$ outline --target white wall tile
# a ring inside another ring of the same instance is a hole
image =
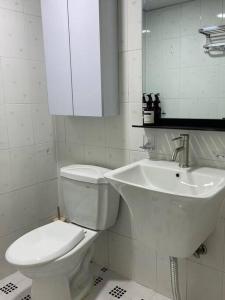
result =
[[[0,7],[2,8],[4,8],[8,9],[22,12],[23,11],[23,7],[22,0],[0,0]]]
[[[105,119],[106,135],[106,145],[113,148],[119,148],[124,149],[128,148],[129,138],[129,107],[128,103],[122,103],[120,107],[120,115],[115,117],[110,117]]]
[[[122,0],[118,2],[118,21],[119,33],[118,31],[119,37],[119,49],[120,51],[124,51],[128,50],[128,0]]]
[[[223,0],[212,0],[214,1],[208,0],[201,0],[201,25],[202,27],[206,26],[221,25],[222,21],[223,21],[222,18],[218,18],[218,14],[221,14],[223,10]]]
[[[0,167],[1,165],[0,172],[0,193],[4,193],[9,191],[11,187],[10,167],[10,155],[8,150],[0,150]]]
[[[108,232],[106,231],[107,232],[103,232],[99,235],[94,243],[94,261],[101,266],[103,266],[108,267],[109,263],[108,252]]]
[[[198,30],[200,27],[200,14],[201,4],[200,0],[197,0],[193,1],[189,1],[186,3],[182,4],[181,9],[181,35],[192,35],[195,31],[197,36],[198,34]]]
[[[26,57],[27,50],[25,40],[24,19],[24,15],[18,12],[11,11],[4,9],[0,9],[0,56],[9,57],[18,57],[22,58]]]
[[[84,145],[77,144],[75,143],[66,144],[62,142],[58,142],[56,152],[57,150],[57,157],[58,165],[59,167],[68,165],[76,163],[83,164],[81,163],[85,163],[85,158]]]
[[[41,15],[41,11],[40,0],[20,0],[24,2],[23,3],[24,13],[39,16]]]
[[[128,50],[134,50],[141,49],[142,47],[142,35],[139,34],[142,32],[142,1],[140,0],[127,0],[128,2],[127,13],[128,11]]]
[[[146,152],[142,151],[130,151],[130,163],[131,163],[144,159],[149,158],[149,154],[145,151]]]
[[[187,292],[187,300],[191,300],[195,299],[202,300],[222,300],[222,281],[223,277],[222,272],[220,272],[202,265],[194,263],[189,261],[188,264],[188,269]]]
[[[56,178],[57,176],[56,160],[53,146],[50,144],[43,144],[35,147],[36,170],[37,176],[37,181],[40,182],[46,181],[50,179]]]
[[[161,42],[162,52],[164,63],[164,67],[165,65],[169,68],[178,68],[180,65],[180,61],[181,43],[179,38],[169,38],[171,39],[166,39]],[[161,58],[162,60],[162,57]]]
[[[46,83],[45,72],[43,64],[39,62],[15,59],[10,59],[2,58],[3,80],[3,84],[5,100],[6,103],[35,103],[46,102],[47,96]]]
[[[30,101],[29,97],[28,74],[28,63],[26,60],[12,59],[2,58],[3,80],[4,94],[5,102],[8,103],[29,103]]]
[[[166,69],[164,72],[163,76],[164,84],[162,88],[158,91],[159,94],[162,89],[162,93],[163,97],[168,98],[179,98],[180,94],[180,69],[178,68],[172,68],[170,69]]]
[[[58,195],[57,180],[54,180],[46,182],[37,185],[36,189],[36,193],[38,200],[37,217],[38,215],[39,220],[42,220],[54,217],[56,216],[58,201]]]
[[[162,38],[163,33],[164,29],[163,24],[163,15],[162,17],[163,12],[160,10],[154,10],[146,14],[146,15],[150,17],[147,17],[147,20],[146,26],[150,29],[150,33],[151,39],[158,40]]]
[[[206,41],[204,39],[202,44],[202,38],[201,40],[200,35],[189,35],[187,36],[183,36],[181,39],[181,67],[194,67],[204,65],[205,62],[204,59],[206,56],[203,49],[203,45]]]
[[[33,121],[33,122],[35,141],[37,144],[49,142],[53,140],[53,128],[52,119],[48,111],[48,105],[46,104],[37,104],[31,106]]]
[[[6,194],[0,195],[1,203],[1,209],[0,216],[1,214],[0,222],[1,226],[0,227],[0,236],[8,235],[8,234],[12,233],[17,230],[21,229],[29,224],[36,224],[38,219],[37,218],[37,200],[35,191],[35,187],[31,187]]]
[[[34,16],[29,15],[25,16],[25,22],[26,40],[28,47],[27,54],[29,59],[37,60],[42,61],[44,60],[43,38],[42,35],[42,26],[41,19],[42,18]]]
[[[112,169],[120,167],[125,165],[128,164],[129,160],[129,151],[124,150],[120,149],[111,148],[107,148],[106,151],[106,161],[107,167],[112,168]]]
[[[83,127],[85,124],[85,122],[83,118],[79,117],[68,117],[65,119],[66,135],[66,140],[68,143],[72,143],[83,144],[84,142],[84,136]]]
[[[129,117],[130,125],[142,125],[143,123],[142,108],[142,104],[140,100],[139,102],[135,103],[129,103]]]
[[[7,119],[8,125],[9,143],[11,147],[23,146],[28,145],[32,145],[34,142],[33,126],[32,121],[31,114],[30,105],[24,104],[18,104],[12,105],[14,104],[10,105],[7,105]]]
[[[121,102],[128,102],[129,94],[128,95],[129,79],[129,52],[122,52],[120,53],[119,54],[119,97]]]
[[[146,38],[146,44],[149,50],[149,54],[150,53],[152,54],[148,56],[146,52],[146,60],[147,66],[150,65],[153,70],[154,71],[162,65],[163,68],[164,66],[163,53],[164,49],[162,49],[162,41],[159,39],[155,39],[150,36],[152,35],[148,35]],[[159,67],[159,65],[161,61],[161,65]]]
[[[55,140],[59,142],[66,142],[66,134],[65,121],[65,117],[63,116],[54,116],[53,119]]]
[[[193,68],[185,68],[182,73],[181,76],[181,85],[180,90],[181,88],[180,94],[182,98],[192,98],[199,94],[199,89],[198,80],[200,77],[200,72],[199,68],[195,68],[197,67]]]
[[[85,118],[83,124],[82,129],[84,137],[84,143],[87,145],[101,146],[104,147],[105,145],[105,133],[104,118]]]
[[[47,103],[47,87],[45,71],[45,67],[43,63],[34,61],[28,61],[28,78],[29,78],[28,82],[29,86],[28,85],[29,94],[29,98],[31,103]]]
[[[12,185],[13,189],[16,189],[31,185],[32,185],[37,182],[36,170],[35,159],[35,155],[34,148],[32,147],[25,147],[27,148],[23,148],[12,150],[11,151],[11,173]]]
[[[156,288],[156,256],[154,251],[146,246],[141,244],[135,240],[129,239],[113,233],[109,233],[109,267],[113,270],[115,270],[125,277],[134,279],[137,283],[141,282],[145,286],[152,288]]]
[[[172,7],[167,7],[163,9],[162,10],[163,30],[163,34],[162,32],[163,38],[176,38],[180,36],[181,32],[181,7],[179,6],[176,6]]]
[[[85,156],[86,158],[85,151],[85,146],[83,145],[78,144],[74,143],[71,143],[66,145],[67,160],[71,163],[84,163],[85,161]]]
[[[106,148],[104,147],[93,146],[85,145],[84,150],[85,148],[85,160],[86,164],[91,164],[99,166],[103,166],[103,168],[106,164]]]
[[[136,102],[140,103],[142,98],[142,53],[141,49],[136,51],[130,51],[128,55],[129,73],[129,99],[130,102]]]
[[[5,107],[4,105],[0,105],[0,149],[6,149],[8,146],[8,138],[7,121]]]
[[[3,74],[2,65],[2,61],[0,57],[0,104],[1,106],[4,102],[4,101],[3,94],[4,96],[3,87]]]

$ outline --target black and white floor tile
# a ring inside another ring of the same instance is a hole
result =
[[[123,300],[171,300],[165,297],[158,294],[152,290],[142,286],[133,281],[126,279],[104,267],[97,266],[96,264],[92,264],[91,266],[94,279],[93,286],[88,296],[83,300],[114,300],[118,299]],[[13,274],[0,281],[0,300],[32,300],[31,295],[31,287],[32,281],[21,274],[22,273],[17,272]]]
[[[170,300],[169,298],[162,296],[158,294],[152,290],[142,286],[133,281],[126,279],[115,273],[111,271],[106,268],[101,268],[94,264],[92,264],[92,270],[95,278],[95,282],[93,287],[89,295],[84,300],[114,300],[118,299],[125,300]]]

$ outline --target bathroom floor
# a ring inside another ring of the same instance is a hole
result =
[[[140,285],[133,281],[126,279],[104,267],[102,268],[94,264],[92,266],[92,270],[95,277],[95,282],[93,287],[89,295],[84,300],[113,300],[117,299],[126,300],[171,300],[168,298],[158,294],[152,290]]]
[[[156,293],[152,290],[144,287],[130,280],[126,279],[104,267],[100,267],[95,264],[92,264],[92,270],[95,280],[93,287],[88,295],[84,300],[113,300],[117,299],[126,300],[171,300]],[[0,300],[32,300],[30,293],[31,285],[31,281],[18,272],[0,281]]]

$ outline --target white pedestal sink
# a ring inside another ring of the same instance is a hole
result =
[[[152,246],[157,250],[166,255],[176,257],[188,257],[192,255],[200,245],[205,241],[215,228],[222,202],[225,197],[225,171],[217,169],[204,167],[192,168],[180,168],[176,162],[160,161],[152,161],[146,159],[109,172],[104,175],[123,197],[128,205],[132,215],[132,221],[137,235],[137,239]]]

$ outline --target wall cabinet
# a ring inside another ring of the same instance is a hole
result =
[[[49,105],[50,113],[56,115],[93,116],[97,117],[114,115],[118,114],[118,53],[117,30],[117,0],[42,0],[41,4],[46,67]]]

